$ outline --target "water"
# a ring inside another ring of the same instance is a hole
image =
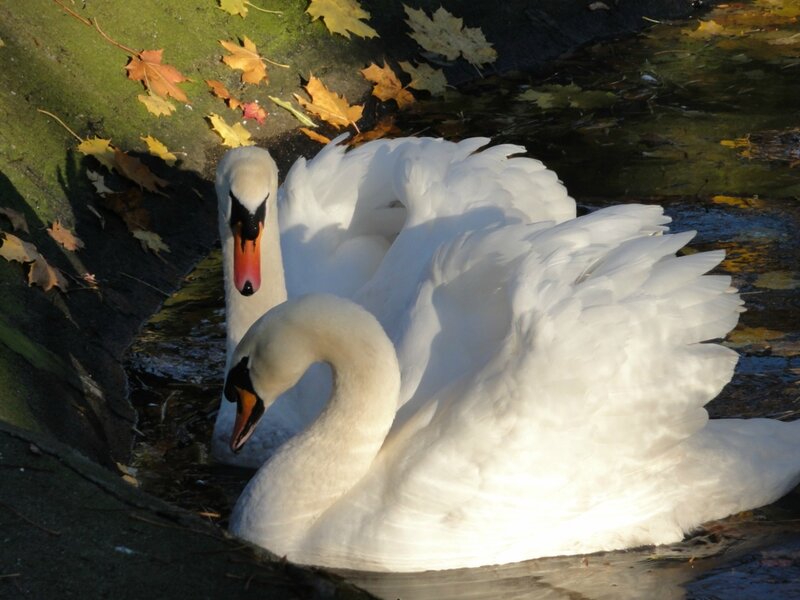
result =
[[[457,138],[478,134],[520,144],[557,171],[584,210],[622,202],[652,202],[664,205],[677,230],[696,229],[695,250],[724,248],[728,255],[720,270],[732,275],[748,305],[739,326],[725,342],[742,353],[734,380],[708,408],[712,416],[797,418],[800,413],[800,236],[800,128],[800,40],[799,3],[764,0],[720,8],[702,18],[721,27],[716,35],[697,34],[698,21],[659,25],[634,38],[592,46],[564,60],[547,73],[484,80],[440,100],[421,103],[398,119],[402,131]],[[713,523],[678,545],[574,557],[541,559],[515,565],[419,575],[381,575],[346,573],[349,578],[384,598],[661,598],[800,597],[800,493],[796,492],[777,504]],[[224,314],[219,253],[201,263],[182,288],[149,323],[132,350],[130,368],[141,433],[133,465],[141,487],[224,526],[233,502],[251,473],[212,464],[207,452],[220,391],[224,354]]]

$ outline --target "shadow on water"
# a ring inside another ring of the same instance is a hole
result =
[[[620,202],[660,203],[673,219],[673,229],[698,231],[690,251],[724,248],[728,256],[719,269],[732,275],[748,306],[737,327],[724,342],[742,354],[733,382],[708,407],[712,417],[767,417],[793,419],[800,417],[800,237],[800,180],[797,169],[800,115],[794,107],[800,94],[800,2],[757,1],[716,9],[703,18],[717,25],[700,27],[697,21],[658,25],[636,38],[596,45],[570,56],[547,73],[484,80],[437,101],[421,102],[401,119],[402,130],[454,138],[480,134],[523,145],[558,173],[585,211]],[[709,524],[679,544],[575,557],[545,558],[515,565],[414,575],[345,573],[349,579],[384,598],[661,598],[800,597],[800,495],[797,491],[773,505]],[[224,525],[231,507],[250,473],[212,464],[207,450],[221,388],[221,366],[224,362],[224,316],[219,254],[212,254],[150,323],[133,349],[130,367],[142,432],[135,464],[142,487]]]

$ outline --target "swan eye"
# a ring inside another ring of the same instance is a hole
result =
[[[248,240],[255,240],[264,224],[266,213],[266,206],[269,193],[265,199],[257,208],[255,213],[251,213],[239,200],[231,191],[230,195],[231,205],[231,210],[229,224],[233,231],[238,224],[240,228],[242,238]]]
[[[249,357],[243,357],[241,361],[235,366],[229,370],[224,387],[224,395],[227,400],[231,402],[237,402],[238,397],[237,388],[245,390],[255,394],[249,373],[248,360]]]

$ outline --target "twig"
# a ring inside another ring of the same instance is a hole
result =
[[[10,573],[8,574],[0,574],[0,579],[13,578],[22,576],[21,575],[21,573]]]
[[[84,24],[91,27],[92,25],[91,21],[82,17],[63,4],[60,0],[54,0],[54,2],[60,6],[63,10]]]
[[[161,294],[165,297],[170,297],[170,294],[153,285],[134,276],[121,271],[120,274],[146,286],[156,291]]]
[[[41,530],[49,534],[56,536],[60,536],[61,532],[54,530],[48,528],[35,522],[24,515],[18,511],[13,507],[3,502],[0,502],[0,505],[16,515],[28,523]]]
[[[65,129],[71,134],[78,140],[82,143],[86,141],[77,134],[69,127],[58,117],[52,113],[48,111],[41,109],[37,109],[37,111],[48,116],[49,116],[55,120]]]

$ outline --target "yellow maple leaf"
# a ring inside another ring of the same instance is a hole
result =
[[[415,67],[410,62],[400,62],[399,64],[402,70],[412,78],[408,86],[413,89],[427,91],[435,96],[444,94],[447,83],[444,73],[440,70],[435,69],[429,65],[423,63]]]
[[[384,61],[384,66],[380,67],[374,63],[370,64],[367,68],[361,70],[362,75],[369,81],[375,84],[371,93],[382,101],[395,100],[401,110],[409,106],[415,101],[413,95],[403,87],[395,72]]]
[[[363,105],[350,105],[346,98],[331,91],[316,77],[310,75],[308,83],[304,86],[311,99],[311,103],[296,94],[294,96],[305,109],[321,118],[338,129],[352,124],[359,132],[356,122],[361,118],[363,111]]]
[[[34,244],[24,241],[10,233],[4,233],[4,238],[0,247],[0,256],[6,260],[23,263],[33,262],[39,255],[37,248]]]
[[[168,116],[177,109],[168,99],[149,93],[146,95],[141,94],[136,97],[146,108],[150,113],[156,116]]]
[[[266,65],[262,57],[258,54],[256,46],[247,36],[244,35],[241,46],[231,42],[220,40],[220,44],[231,54],[222,58],[223,62],[232,68],[243,71],[242,77],[242,82],[246,83],[257,84],[263,79],[268,81],[268,77],[266,69]]]
[[[214,131],[220,135],[223,145],[233,148],[237,147],[254,145],[249,132],[238,122],[232,126],[227,124],[223,118],[216,114],[212,113],[208,117]]]
[[[237,15],[237,14],[243,18],[247,16],[249,6],[259,11],[274,14],[282,14],[282,11],[269,10],[261,8],[253,4],[246,0],[219,0],[219,8],[232,15]]]
[[[109,139],[93,137],[82,141],[77,148],[83,154],[89,156],[93,156],[103,165],[110,170],[115,169],[115,158],[114,154],[115,150]]]
[[[351,33],[359,37],[368,38],[378,37],[377,31],[362,21],[370,18],[370,14],[361,7],[357,0],[311,0],[306,10],[308,14],[312,16],[312,21],[322,18],[329,32],[339,34],[349,39]]]
[[[165,144],[164,144],[152,136],[147,136],[139,138],[146,143],[148,148],[148,152],[152,155],[160,158],[170,166],[174,165],[177,159],[176,155],[169,151]]]
[[[412,29],[411,37],[426,50],[442,55],[449,60],[454,60],[460,56],[475,66],[494,62],[497,57],[497,53],[488,42],[479,28],[473,28],[465,27],[461,18],[456,17],[441,7],[434,12],[432,18],[428,17],[424,10],[411,8],[403,5],[408,18],[407,23]]]

